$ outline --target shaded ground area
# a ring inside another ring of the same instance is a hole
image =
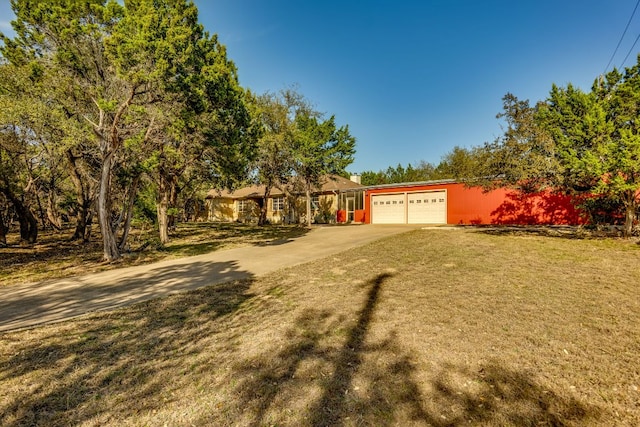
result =
[[[25,282],[31,282],[115,269],[129,266],[147,264],[167,259],[198,255],[218,250],[246,246],[285,241],[299,237],[307,233],[307,228],[295,226],[268,226],[260,227],[250,224],[188,223],[179,223],[176,229],[171,234],[171,241],[165,246],[160,246],[155,229],[134,229],[129,240],[131,252],[127,252],[119,262],[111,264],[101,263],[103,249],[98,227],[94,227],[93,237],[90,242],[70,241],[73,230],[69,229],[61,232],[40,232],[38,243],[31,246],[18,246],[18,236],[14,233],[8,236],[9,247],[0,248],[0,286]]]
[[[0,304],[0,331],[12,330],[67,319],[90,312],[114,308],[163,296],[232,280],[248,278],[330,255],[339,247],[343,250],[389,235],[407,231],[411,229],[403,226],[369,226],[321,227],[308,230],[305,234],[291,238],[259,241],[252,245],[246,244],[246,239],[232,239],[240,241],[235,248],[137,266],[125,267],[85,275],[34,283],[25,283],[6,286]]]
[[[573,239],[611,239],[622,238],[623,234],[622,226],[596,226],[592,227],[576,226],[550,225],[541,225],[537,226],[525,225],[520,226],[516,225],[506,225],[488,226],[473,226],[482,232],[495,235],[530,236],[540,236]],[[640,237],[638,237],[638,230],[634,230],[634,235],[629,238],[628,242],[640,244]]]
[[[638,245],[617,241],[560,239],[529,235],[495,235],[466,230],[416,230],[268,275],[229,282],[59,324],[0,335],[0,424],[10,426],[35,425],[284,425],[297,426],[422,425],[445,426],[470,425],[638,425],[640,421],[637,324],[640,320],[640,270],[628,267],[640,261]]]

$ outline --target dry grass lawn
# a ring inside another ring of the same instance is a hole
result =
[[[249,281],[229,283],[53,325],[0,335],[0,426],[40,425],[301,426],[511,425],[640,426],[640,246],[625,241],[580,239],[483,230],[416,230],[325,259]]]

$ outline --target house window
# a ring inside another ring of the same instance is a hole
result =
[[[314,212],[315,211],[319,210],[320,206],[319,196],[312,196],[311,201],[311,208]]]
[[[284,201],[285,201],[284,197],[276,197],[272,199],[273,207],[273,209],[271,209],[275,212],[282,211],[284,210]]]
[[[238,200],[238,212],[242,214],[243,213],[247,213],[250,211],[249,200],[243,200],[245,199],[241,200]]]

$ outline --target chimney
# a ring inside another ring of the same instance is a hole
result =
[[[361,184],[361,176],[359,175],[351,175],[350,177],[350,181],[355,182],[353,183]]]

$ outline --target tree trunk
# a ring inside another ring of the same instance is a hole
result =
[[[311,219],[311,193],[310,186],[308,183],[306,186],[306,206],[307,226],[311,227],[312,220]]]
[[[91,238],[92,232],[92,224],[94,212],[92,209],[88,209],[88,212],[86,216],[86,226],[83,238],[83,242],[89,242]]]
[[[43,209],[38,190],[36,188],[35,192],[35,196],[38,208],[38,212],[42,226],[42,230],[46,229],[47,222],[47,217],[44,209]]]
[[[47,208],[46,213],[48,221],[53,228],[57,230],[61,230],[62,226],[62,222],[58,211],[56,206],[55,199],[55,195],[50,191],[48,195],[47,202]]]
[[[140,180],[140,175],[136,175],[131,184],[129,197],[127,203],[125,218],[123,229],[123,231],[119,245],[119,249],[121,252],[125,250],[130,229],[133,212],[134,205]]]
[[[78,210],[76,216],[76,226],[73,234],[71,238],[72,242],[74,240],[84,239],[86,231],[87,219],[88,212],[83,203],[80,196],[77,197],[78,205]]]
[[[18,218],[20,231],[20,244],[32,244],[36,243],[38,234],[38,224],[37,220],[31,211],[29,207],[24,204],[8,187],[4,187],[2,190],[5,195],[14,208],[15,213]]]
[[[100,110],[100,122],[94,129],[101,140],[101,146],[102,160],[99,191],[97,201],[98,218],[103,240],[103,260],[110,262],[120,258],[120,253],[118,249],[115,235],[111,223],[111,174],[114,160],[113,157],[117,149],[122,145],[118,133],[121,118],[127,110],[133,99],[136,94],[136,87],[132,87],[126,100],[120,104],[111,122],[108,126],[108,134],[104,134],[104,111]]]
[[[8,226],[5,222],[5,219],[2,211],[0,209],[0,247],[6,247],[7,245],[6,240],[6,236],[8,232]]]
[[[31,210],[18,199],[11,199],[11,201],[14,206],[20,226],[21,243],[32,244],[36,243],[38,232],[38,222]]]
[[[103,152],[102,166],[100,178],[100,185],[97,202],[98,218],[103,241],[103,260],[110,262],[120,258],[120,253],[118,249],[115,236],[112,228],[110,215],[111,211],[110,201],[111,183],[111,174],[113,151],[106,147]]]
[[[167,230],[174,230],[177,224],[176,208],[178,205],[178,187],[177,182],[176,175],[172,174],[169,183],[169,191],[168,208],[172,208],[170,213],[168,212]]]
[[[635,201],[635,194],[631,194],[626,198],[628,199],[625,203],[625,221],[623,233],[624,238],[630,238],[632,234],[633,230],[633,226],[636,218],[636,212],[637,204]]]
[[[162,174],[162,172],[159,172],[158,189],[157,211],[159,232],[159,236],[161,244],[165,244],[169,242],[168,229],[169,224],[168,219],[169,193],[168,184]]]
[[[268,199],[270,195],[271,191],[271,187],[270,185],[266,185],[265,187],[265,191],[263,197],[263,202],[260,211],[260,215],[258,221],[258,225],[262,226],[266,224],[267,215],[268,203]]]
[[[168,229],[168,213],[167,215],[168,207],[168,202],[165,197],[161,197],[158,202],[157,211],[160,243],[165,244],[169,242]]]
[[[92,212],[91,211],[91,206],[93,202],[93,198],[88,183],[84,183],[77,163],[78,157],[74,156],[71,150],[67,150],[66,154],[70,169],[70,177],[74,185],[76,192],[76,201],[77,205],[76,224],[75,230],[71,240],[77,240],[81,239],[86,242],[90,239],[91,230],[87,231],[87,227],[90,228]]]

